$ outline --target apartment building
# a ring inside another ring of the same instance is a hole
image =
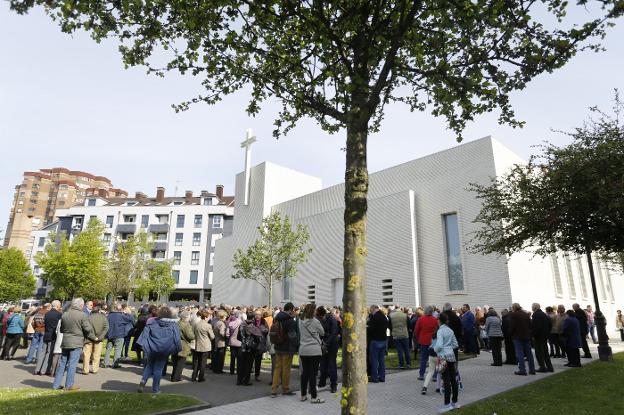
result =
[[[43,250],[51,232],[68,235],[71,239],[76,235],[93,219],[98,219],[106,228],[102,238],[109,256],[115,248],[115,244],[124,241],[141,231],[148,232],[153,242],[152,258],[159,260],[173,260],[173,275],[176,281],[175,291],[170,295],[170,300],[192,299],[202,302],[210,300],[211,294],[215,242],[232,233],[234,206],[234,196],[223,196],[223,186],[218,185],[214,194],[203,190],[198,197],[190,191],[186,191],[183,197],[166,197],[164,188],[158,186],[155,198],[148,197],[143,193],[137,192],[134,197],[116,197],[86,196],[82,205],[57,210],[58,222],[34,233],[35,239],[30,262],[38,279],[37,294],[43,296],[51,289],[41,277],[41,272],[34,258],[36,253]]]
[[[54,168],[23,172],[23,181],[16,186],[4,241],[4,246],[8,248],[13,247],[20,249],[28,258],[31,254],[34,241],[32,231],[45,227],[55,221],[57,209],[63,209],[79,204],[83,204],[85,197],[92,196],[124,198],[128,194],[123,190],[115,188],[109,179],[103,176],[96,176],[86,172],[69,170],[65,168]]]

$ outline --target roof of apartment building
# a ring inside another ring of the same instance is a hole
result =
[[[157,188],[156,197],[147,197],[143,192],[136,192],[134,197],[107,197],[102,199],[107,201],[106,205],[111,206],[116,206],[132,204],[132,206],[165,206],[173,204],[180,205],[202,205],[202,198],[215,198],[218,202],[213,204],[230,207],[234,207],[234,196],[223,196],[223,186],[218,185],[216,193],[212,193],[207,191],[203,191],[197,196],[193,196],[192,191],[186,191],[184,196],[165,197],[165,189],[161,187]]]

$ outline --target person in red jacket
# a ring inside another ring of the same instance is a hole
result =
[[[434,307],[430,306],[425,307],[424,316],[419,318],[416,324],[414,332],[414,337],[420,349],[420,363],[418,380],[424,380],[424,376],[429,355],[428,350],[432,342],[432,337],[438,328],[438,320],[432,316]]]

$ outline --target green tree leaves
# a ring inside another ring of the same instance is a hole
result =
[[[258,227],[259,237],[247,250],[238,249],[234,254],[233,265],[236,271],[232,278],[254,280],[268,293],[270,307],[272,303],[272,291],[275,284],[285,278],[291,278],[296,275],[297,267],[305,261],[311,249],[307,247],[309,237],[308,228],[300,223],[294,231],[287,215],[283,220],[279,212],[275,212],[263,219],[262,226]]]
[[[44,252],[40,252],[36,257],[37,262],[44,272],[44,277],[53,285],[55,296],[66,299],[81,296],[88,298],[102,298],[108,291],[106,286],[107,260],[105,253],[105,248],[101,241],[102,235],[105,229],[103,224],[95,219],[87,224],[86,228],[70,241],[63,235],[56,242],[56,235],[51,235],[51,240],[46,246]]]
[[[16,248],[10,248],[8,249],[0,249],[0,302],[10,302],[31,297],[36,287],[35,279],[32,275],[28,261],[22,252]]]
[[[613,116],[594,108],[590,111],[599,117],[566,134],[574,140],[569,146],[560,147],[549,144],[542,146],[542,154],[532,157],[526,165],[516,165],[509,173],[487,185],[472,185],[473,190],[483,202],[483,207],[475,222],[483,224],[483,228],[476,232],[473,249],[485,253],[511,254],[527,248],[541,255],[562,251],[581,253],[596,252],[619,261],[624,248],[624,126],[621,116],[624,106],[616,93]]]

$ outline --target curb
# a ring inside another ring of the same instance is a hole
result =
[[[172,410],[168,410],[156,412],[150,415],[176,415],[189,413],[202,410],[209,409],[213,406],[209,403],[205,403],[201,404]]]

